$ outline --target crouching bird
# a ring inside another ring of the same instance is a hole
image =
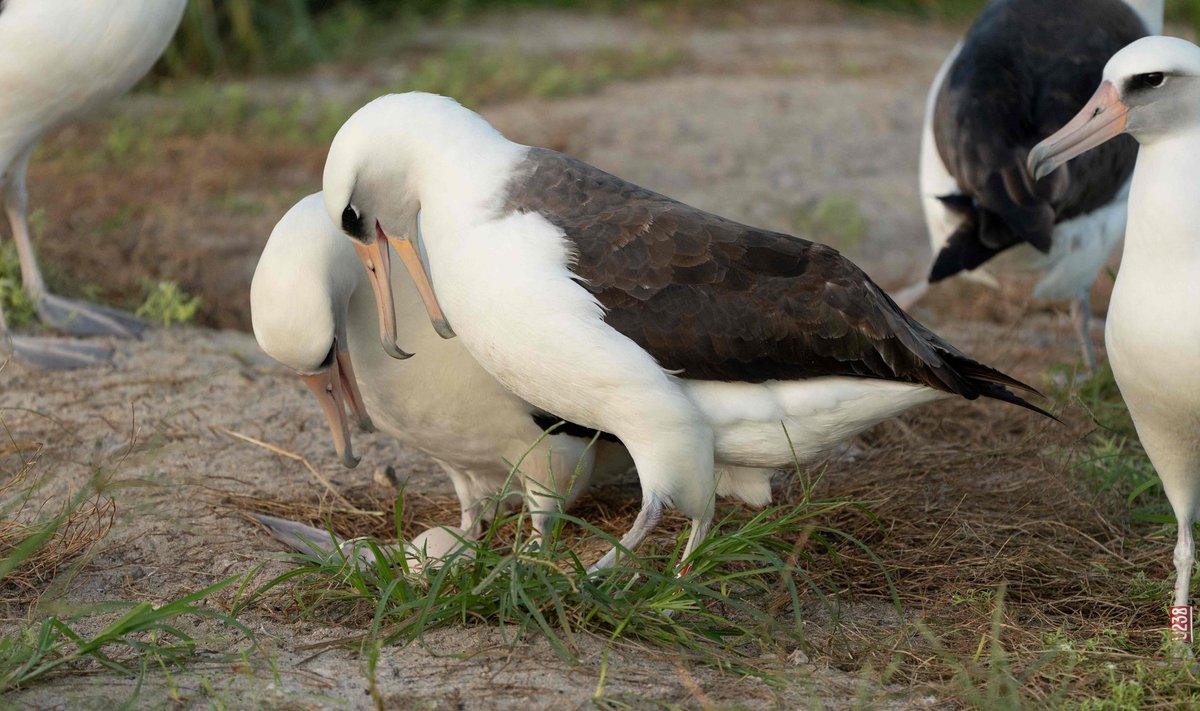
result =
[[[364,430],[379,429],[436,460],[450,477],[462,508],[461,533],[472,538],[494,510],[487,505],[504,492],[525,493],[536,534],[548,530],[551,517],[585,490],[594,473],[602,480],[625,472],[633,465],[621,444],[577,426],[567,424],[511,394],[479,366],[460,342],[443,340],[428,328],[422,302],[414,286],[401,272],[388,281],[368,280],[350,243],[327,218],[320,195],[311,195],[294,206],[276,225],[259,260],[250,290],[253,331],[263,351],[298,374],[316,397],[333,434],[334,445],[344,465],[351,468],[359,463],[352,450],[350,414]],[[380,350],[373,285],[381,290],[380,302],[391,304],[384,319],[411,332],[422,357],[399,363]],[[273,519],[270,529],[287,543],[328,535],[318,530]]]
[[[330,149],[323,178],[326,210],[354,243],[372,280],[388,280],[390,243],[412,275],[435,327],[444,335],[456,334],[482,367],[525,401],[586,427],[612,433],[627,447],[637,467],[643,500],[633,527],[593,568],[612,566],[619,551],[634,549],[654,529],[665,506],[677,508],[693,522],[684,560],[707,535],[718,491],[759,505],[770,498],[770,472],[812,458],[876,423],[914,407],[948,397],[993,397],[1046,414],[1009,390],[1031,388],[966,356],[908,316],[864,272],[829,246],[732,222],[652,192],[567,156],[510,142],[478,115],[444,96],[413,93],[381,97],[361,109],[340,129]],[[418,219],[427,267],[416,244]]]

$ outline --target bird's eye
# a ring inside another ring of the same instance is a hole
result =
[[[1134,83],[1137,88],[1157,88],[1162,86],[1165,82],[1165,74],[1161,72],[1153,72],[1136,75],[1134,77]]]
[[[351,205],[347,205],[342,214],[342,229],[350,235],[359,236],[361,231],[361,217],[357,210]]]

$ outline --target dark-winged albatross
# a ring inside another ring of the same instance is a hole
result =
[[[252,330],[264,351],[300,375],[317,398],[332,431],[336,448],[345,466],[356,466],[350,439],[349,409],[366,430],[372,422],[386,433],[434,458],[449,475],[462,507],[461,530],[472,536],[488,511],[484,503],[500,494],[509,482],[513,465],[521,465],[509,488],[527,493],[535,532],[545,532],[551,513],[572,502],[586,487],[594,472],[601,479],[625,472],[633,465],[620,443],[600,439],[592,446],[593,433],[559,425],[544,437],[544,428],[559,421],[511,394],[482,369],[457,340],[444,340],[430,330],[418,291],[402,272],[391,279],[382,298],[396,304],[391,321],[409,334],[422,357],[399,363],[379,349],[376,299],[353,247],[327,217],[320,194],[306,197],[286,213],[274,229],[259,260],[251,287]],[[311,529],[296,524],[291,533],[304,533],[311,539]]]
[[[1131,139],[1115,141],[1036,185],[1023,166],[1029,147],[1059,128],[1087,101],[1108,59],[1128,43],[1162,28],[1163,0],[994,0],[983,10],[936,76],[928,97],[920,160],[920,191],[934,258],[927,282],[933,283],[960,274],[995,285],[995,278],[981,267],[994,257],[1014,247],[1027,244],[1008,265],[1043,272],[1033,294],[1039,298],[1071,300],[1073,318],[1087,367],[1094,370],[1096,359],[1089,335],[1089,289],[1123,233],[1129,180],[1136,149]],[[921,286],[908,295],[924,293]]]
[[[44,324],[76,336],[110,335],[124,337],[135,336],[145,325],[128,314],[92,304],[65,299],[48,292],[35,257],[27,216],[26,169],[42,134],[70,120],[87,114],[125,92],[150,69],[167,45],[181,19],[186,0],[6,0],[0,3],[0,181],[7,213],[20,260],[23,285]],[[15,353],[22,361],[44,368],[70,368],[102,363],[110,351],[97,345],[62,339],[30,338],[11,334],[0,312],[0,352]]]
[[[1173,554],[1177,573],[1173,605],[1187,607],[1195,553],[1192,528],[1200,509],[1200,48],[1181,39],[1154,37],[1137,41],[1110,59],[1094,97],[1070,123],[1031,150],[1028,169],[1038,176],[1048,174],[1070,159],[1126,132],[1140,143],[1129,199],[1129,219],[1120,269],[1116,279],[1106,325],[1106,345],[1113,373],[1134,421],[1140,439],[1161,480],[1178,522],[1178,540]]]
[[[739,481],[725,489],[738,497],[767,488],[769,470],[809,459],[868,427],[918,405],[953,396],[995,398],[1040,411],[1007,389],[1029,387],[967,357],[908,316],[856,266],[827,246],[742,225],[653,193],[563,154],[510,142],[476,114],[445,97],[414,93],[381,97],[356,112],[340,130],[331,147],[323,177],[326,209],[364,253],[385,249],[387,242],[412,252],[418,212],[429,272],[416,260],[415,282],[431,281],[437,298],[426,304],[435,323],[444,319],[479,363],[500,382],[528,402],[585,426],[613,433],[626,445],[637,467],[643,494],[642,509],[620,546],[632,551],[656,525],[664,506],[673,506],[693,520],[684,560],[704,537],[713,517],[717,464]],[[379,279],[380,263],[367,253],[367,267]],[[615,548],[595,566],[610,566],[618,553]]]

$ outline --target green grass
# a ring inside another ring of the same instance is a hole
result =
[[[476,108],[485,103],[522,98],[558,98],[591,93],[613,82],[635,80],[667,72],[679,63],[682,54],[669,47],[639,48],[631,50],[600,49],[565,58],[511,51],[483,51],[470,47],[458,47],[429,57],[421,62],[394,92],[423,91],[452,96],[467,106]]]
[[[796,209],[793,221],[796,233],[804,238],[828,244],[844,252],[854,253],[868,233],[868,221],[853,197],[848,196],[830,195],[810,202]]]
[[[183,325],[193,321],[202,305],[201,299],[190,295],[172,281],[157,281],[147,280],[142,283],[145,296],[143,302],[136,311],[136,315],[162,327],[168,328],[174,325]]]
[[[254,634],[232,616],[222,612],[209,601],[218,593],[244,583],[250,576],[234,576],[159,605],[147,601],[117,600],[83,606],[60,598],[89,559],[89,553],[109,531],[102,519],[115,509],[107,495],[113,474],[102,468],[58,510],[53,510],[41,494],[47,482],[36,476],[39,459],[21,455],[16,471],[4,472],[4,485],[0,487],[0,591],[4,591],[8,610],[27,607],[24,618],[8,623],[0,640],[0,695],[45,682],[55,677],[102,670],[138,679],[131,705],[148,674],[176,670],[198,659],[216,663],[240,661],[254,644]],[[208,621],[221,641],[197,637],[197,625]],[[229,634],[251,645],[233,652],[216,651],[215,647],[239,646],[229,641]]]
[[[372,565],[356,565],[354,554],[296,554],[297,568],[266,583],[245,601],[248,606],[267,596],[286,599],[303,618],[356,625],[366,629],[364,636],[344,642],[356,645],[370,662],[384,645],[413,643],[431,630],[452,625],[487,625],[496,628],[512,644],[530,635],[545,638],[563,659],[576,659],[581,636],[648,644],[689,660],[771,680],[754,662],[767,652],[803,646],[802,621],[796,613],[801,596],[813,593],[836,614],[836,591],[824,587],[822,571],[837,565],[837,547],[862,544],[818,522],[823,517],[856,504],[846,501],[806,500],[754,513],[739,510],[725,516],[695,554],[690,572],[676,577],[684,536],[661,548],[650,543],[635,555],[622,555],[616,568],[589,576],[574,550],[580,543],[576,535],[563,535],[566,525],[611,545],[617,541],[584,521],[571,515],[558,515],[547,545],[539,547],[529,539],[527,510],[498,516],[478,542],[467,542],[473,557],[460,550],[442,567],[410,572],[405,558],[368,540],[360,543],[376,555]]]

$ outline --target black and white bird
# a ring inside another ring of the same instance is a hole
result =
[[[250,290],[253,331],[264,352],[299,374],[315,395],[331,429],[338,454],[348,468],[359,463],[352,450],[350,412],[365,431],[375,427],[435,459],[451,479],[461,506],[460,532],[473,538],[493,510],[488,506],[505,491],[525,493],[536,533],[547,531],[552,515],[586,489],[594,474],[600,481],[627,472],[633,465],[620,443],[594,437],[596,433],[565,424],[514,396],[483,370],[457,340],[444,340],[430,329],[417,287],[400,271],[390,281],[368,280],[352,245],[328,219],[320,194],[305,197],[283,216],[273,231],[258,262]],[[419,356],[401,363],[379,348],[379,324],[373,285],[382,288],[377,301],[396,305],[385,322],[392,333],[397,326],[412,337],[410,343]],[[295,524],[288,530],[276,519],[270,528],[291,544],[290,532],[312,538],[313,529]]]
[[[27,215],[26,171],[33,151],[44,134],[66,122],[87,115],[127,90],[149,70],[165,49],[180,22],[187,0],[3,0],[0,4],[0,177],[7,214],[19,255],[23,285],[43,324],[75,336],[109,335],[124,337],[135,336],[145,325],[127,314],[93,304],[69,300],[48,292],[35,257]],[[70,368],[101,363],[109,357],[108,349],[81,341],[16,336],[10,333],[0,310],[0,352],[15,353],[22,361],[45,368]]]
[[[897,298],[909,305],[931,284],[960,274],[994,286],[999,282],[983,266],[999,254],[1020,247],[1000,268],[1041,273],[1034,297],[1069,300],[1084,360],[1094,371],[1096,358],[1089,334],[1089,289],[1124,232],[1129,179],[1137,147],[1127,137],[1079,159],[1047,181],[1033,181],[1024,167],[1030,147],[1066,123],[1085,104],[1110,57],[1132,41],[1162,30],[1163,0],[993,0],[980,14],[937,74],[927,99],[920,160],[920,193],[934,257],[928,280]]]
[[[1069,160],[1126,133],[1140,142],[1129,199],[1129,216],[1125,244],[1106,323],[1106,345],[1112,369],[1144,447],[1161,480],[1179,525],[1174,557],[1177,574],[1173,604],[1187,606],[1195,551],[1192,529],[1200,510],[1200,47],[1177,38],[1155,37],[1140,40],[1115,55],[1108,63],[1098,90],[1076,118],[1030,151],[1029,168],[1036,177],[1054,173]]]
[[[1038,410],[1008,389],[1029,387],[971,359],[909,317],[861,270],[829,246],[741,225],[651,192],[568,156],[510,142],[477,114],[444,97],[412,92],[379,98],[352,115],[333,141],[324,172],[324,201],[330,215],[363,251],[389,242],[399,251],[414,251],[418,223],[428,262],[406,260],[416,282],[432,281],[428,308],[433,321],[454,332],[481,365],[522,399],[574,422],[617,435],[634,459],[642,488],[642,509],[620,547],[631,551],[654,529],[665,506],[673,506],[693,520],[684,560],[707,535],[718,491],[759,504],[769,497],[771,471],[814,458],[850,436],[913,407],[949,397],[991,397]],[[379,280],[387,270],[368,256],[367,271]],[[594,567],[613,565],[616,547]]]

